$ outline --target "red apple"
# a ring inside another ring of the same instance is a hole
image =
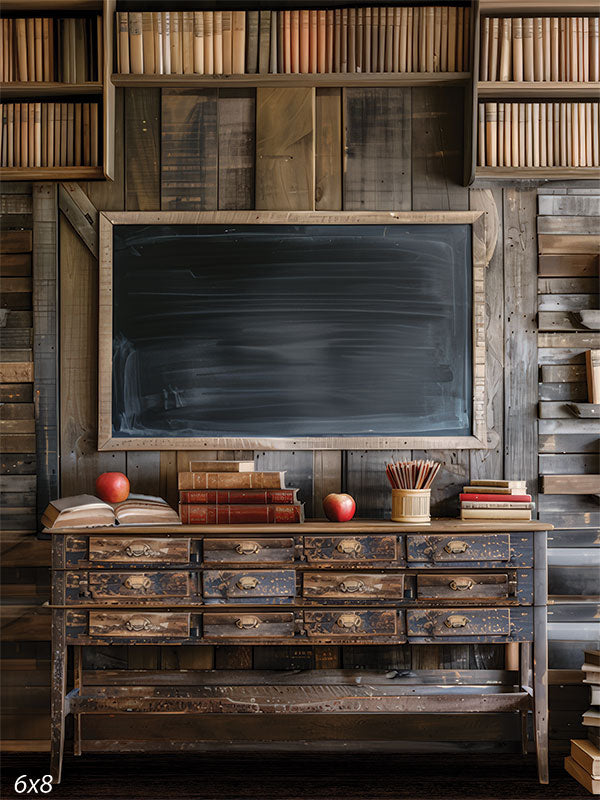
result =
[[[354,500],[349,494],[341,493],[329,493],[323,500],[323,507],[326,517],[331,521],[344,522],[352,519],[356,510],[356,504]]]
[[[102,500],[109,503],[118,503],[126,500],[130,492],[130,484],[128,478],[122,472],[105,472],[96,478],[96,494]]]

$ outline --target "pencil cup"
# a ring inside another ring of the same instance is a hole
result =
[[[428,523],[430,520],[430,501],[431,489],[392,489],[392,513],[391,517],[392,521],[406,523]]]

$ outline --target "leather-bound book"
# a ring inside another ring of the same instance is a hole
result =
[[[309,71],[310,61],[310,15],[309,10],[300,10],[299,15],[299,26],[300,30],[299,47],[299,72],[306,75]]]
[[[142,16],[141,12],[129,12],[129,40],[130,72],[133,74],[142,74],[144,71],[143,54],[142,20]]]
[[[243,74],[245,70],[245,49],[246,37],[245,33],[246,23],[246,11],[233,11],[232,18],[233,29],[232,38],[232,66],[234,74]],[[206,30],[205,32],[205,49],[206,47]]]
[[[288,523],[300,523],[304,521],[304,510],[303,505],[297,504],[289,505],[180,505],[180,517],[183,524],[265,524]]]
[[[182,68],[184,74],[194,74],[194,43],[193,20],[193,11],[183,11],[182,16]]]
[[[143,69],[145,74],[156,74],[155,56],[154,35],[154,14],[148,10],[142,13],[142,30],[143,52]]]

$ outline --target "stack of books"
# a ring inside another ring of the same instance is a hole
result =
[[[585,661],[581,668],[585,674],[584,683],[589,684],[591,689],[591,707],[584,713],[582,722],[588,731],[588,739],[571,740],[571,755],[565,758],[565,770],[592,794],[600,794],[600,650],[588,650],[584,652]]]
[[[185,524],[193,524],[298,523],[304,521],[304,507],[297,499],[298,489],[285,487],[284,472],[254,472],[254,461],[191,461],[189,471],[178,473],[179,509],[181,521]]]
[[[472,480],[471,485],[463,487],[463,492],[459,495],[462,520],[483,519],[494,519],[531,520],[534,504],[530,495],[526,493],[526,481],[498,480]]]
[[[569,81],[580,82],[600,80],[599,16],[586,17],[481,18],[480,65],[479,79],[483,81]]]
[[[458,72],[470,70],[470,8],[452,6],[384,7],[291,10],[117,12],[118,50],[118,71],[123,74],[257,74],[407,72]]]

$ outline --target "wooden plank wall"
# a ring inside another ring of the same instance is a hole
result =
[[[414,456],[430,455],[444,463],[433,492],[433,514],[456,516],[458,491],[472,477],[526,478],[530,492],[537,496],[537,304],[536,189],[531,183],[468,189],[461,186],[463,142],[463,94],[460,88],[344,89],[117,90],[115,181],[81,184],[95,208],[115,210],[202,209],[385,209],[444,210],[483,209],[486,213],[490,262],[487,272],[488,420],[490,450],[413,452]],[[95,258],[63,214],[59,219],[60,339],[60,441],[62,494],[93,491],[95,475],[107,469],[126,471],[135,491],[161,494],[176,503],[176,474],[194,454],[190,452],[96,452],[97,324],[97,267]],[[503,666],[504,648],[493,646],[446,645],[407,647],[186,647],[91,648],[86,657],[88,666],[260,668],[329,667],[421,668],[452,667],[491,668]],[[391,499],[382,468],[387,459],[411,453],[372,451],[256,452],[244,453],[222,451],[215,458],[254,457],[259,469],[287,469],[289,485],[299,486],[309,514],[319,516],[322,497],[330,491],[344,489],[356,497],[360,515],[386,516]],[[518,722],[510,715],[495,717],[472,715],[458,730],[436,719],[437,737],[481,740],[493,740],[497,748],[514,748],[519,735]],[[378,726],[350,718],[336,721],[334,729],[322,720],[307,721],[307,730],[272,730],[288,738],[377,738]],[[417,749],[436,748],[431,719],[390,720],[392,736],[408,738]],[[10,658],[25,658],[43,695],[45,650],[41,644],[22,651],[16,643]],[[554,690],[553,735],[562,746],[571,733]],[[13,737],[28,741],[43,739],[46,720],[39,694],[37,728],[24,726]],[[91,717],[84,736],[100,740],[114,733],[114,721]],[[197,724],[217,738],[233,736],[230,720]],[[255,721],[236,722],[235,730],[241,739],[265,736]],[[161,725],[153,727],[157,738],[167,734]],[[553,650],[550,667],[561,666]]]

